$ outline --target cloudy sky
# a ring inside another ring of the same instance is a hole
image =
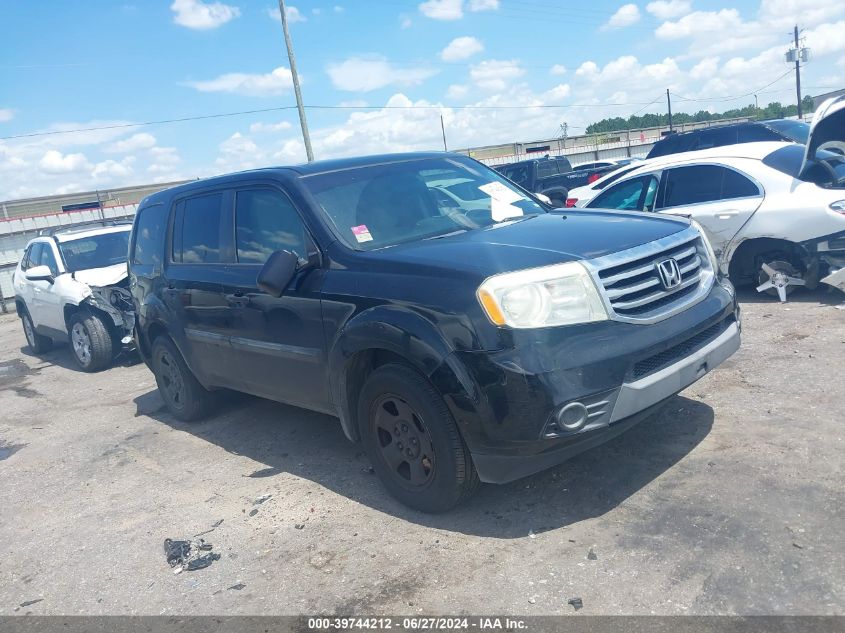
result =
[[[799,23],[814,58],[801,73],[806,95],[845,87],[845,2],[834,0],[653,0],[644,2],[520,0],[289,0],[288,11],[316,158],[441,147],[440,114],[444,117],[448,144],[454,148],[552,137],[564,121],[573,135],[601,117],[665,111],[665,89],[673,91],[673,110],[720,110],[752,103],[756,91],[760,102],[794,102],[794,78],[783,58],[794,23]],[[0,75],[0,200],[195,177],[259,166],[303,161],[304,157],[286,53],[276,4],[269,0],[87,0],[83,2],[0,0],[0,41],[4,42]],[[252,113],[132,127],[137,124],[239,112]]]

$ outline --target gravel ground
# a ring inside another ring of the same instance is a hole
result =
[[[843,483],[843,406],[845,399],[845,310],[835,309],[844,296],[818,292],[800,294],[786,306],[746,295],[742,351],[668,403],[664,410],[615,440],[554,469],[505,486],[485,486],[469,504],[447,515],[427,516],[401,507],[382,490],[360,448],[347,442],[334,418],[248,397],[232,397],[210,421],[180,424],[165,413],[151,374],[143,364],[120,366],[93,376],[76,371],[65,346],[39,358],[28,353],[15,315],[0,318],[0,614],[393,614],[435,613],[572,614],[569,598],[582,598],[581,614],[845,614],[845,487]],[[204,536],[222,557],[206,569],[174,575],[164,559],[163,539],[188,537],[209,530]]]

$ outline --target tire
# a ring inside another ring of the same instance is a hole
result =
[[[98,315],[85,311],[80,311],[71,316],[68,323],[68,333],[72,354],[78,366],[85,372],[96,372],[111,366],[114,358],[114,347],[111,333],[103,321]]]
[[[376,473],[389,493],[402,503],[412,508],[429,513],[445,512],[469,498],[478,487],[479,481],[470,454],[459,433],[456,423],[441,396],[425,378],[413,369],[399,364],[387,364],[375,370],[367,379],[360,393],[358,405],[358,422],[363,443]]]
[[[23,311],[20,315],[25,336],[28,345],[34,354],[42,354],[50,350],[53,344],[53,340],[49,337],[41,335],[36,332],[30,316],[28,312]]]
[[[186,364],[181,354],[171,340],[165,336],[159,336],[154,340],[151,352],[151,365],[159,391],[170,413],[178,419],[187,422],[199,420],[208,415],[213,404],[213,394],[204,388],[197,380]]]

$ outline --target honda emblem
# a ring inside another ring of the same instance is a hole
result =
[[[661,261],[656,264],[657,273],[664,288],[668,290],[676,287],[680,285],[682,281],[682,276],[679,265],[674,258]]]

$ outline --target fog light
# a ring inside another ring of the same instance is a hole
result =
[[[588,410],[586,406],[579,402],[574,402],[567,405],[561,409],[557,416],[557,423],[559,427],[572,431],[581,428],[587,422],[588,416]]]

